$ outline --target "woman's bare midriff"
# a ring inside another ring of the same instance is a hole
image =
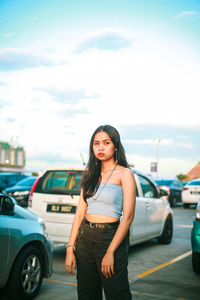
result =
[[[93,214],[89,213],[91,214],[86,213],[85,217],[89,222],[94,223],[109,223],[118,221],[120,219],[113,217],[107,216],[99,214]]]

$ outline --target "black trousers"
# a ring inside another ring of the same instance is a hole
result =
[[[101,262],[112,239],[117,229],[118,225],[109,226],[104,228],[100,228],[92,227],[83,220],[78,233],[76,246],[77,276],[77,282],[78,300],[102,300],[102,290],[103,288],[107,300],[131,300],[132,298],[129,286],[127,264],[128,266],[128,252],[127,239],[124,240],[115,252],[114,257],[114,275],[110,278],[107,279],[101,272]]]

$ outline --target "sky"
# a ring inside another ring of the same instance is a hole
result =
[[[127,156],[128,162],[140,171],[162,178],[172,178],[181,173],[185,174],[200,161],[200,43],[200,1],[188,0],[109,0],[76,0],[72,1],[64,0],[0,0],[0,140],[24,147],[26,152],[26,170],[42,171],[51,167],[72,167],[82,166],[81,155],[87,163],[91,135],[99,125],[110,124],[118,129]],[[158,160],[158,174],[150,173],[150,164]]]

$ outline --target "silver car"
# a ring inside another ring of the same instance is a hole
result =
[[[0,194],[0,288],[5,288],[5,293],[12,299],[33,299],[39,291],[43,278],[51,276],[53,269],[53,244],[46,234],[45,226],[43,220],[36,215],[17,205],[16,201],[11,196]]]

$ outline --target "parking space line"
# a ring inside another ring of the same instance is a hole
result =
[[[148,270],[141,273],[137,275],[137,279],[139,279],[147,276],[165,267],[183,259],[188,256],[192,254],[192,252],[191,250],[175,258],[161,264]],[[58,280],[48,279],[43,279],[47,282],[51,282],[74,286],[77,286],[77,283],[75,282],[62,282]]]
[[[178,227],[185,228],[192,228],[194,226],[192,225],[178,225]]]
[[[63,282],[58,280],[54,280],[46,278],[44,278],[45,283],[46,282],[50,282],[62,284],[66,285],[67,284],[68,285],[77,286],[77,283],[75,282]]]
[[[150,274],[159,270],[178,261],[181,260],[186,257],[192,254],[192,251],[189,251],[175,258],[161,264],[148,270],[141,273],[137,275],[138,278],[142,278],[149,275]]]
[[[60,281],[47,278],[44,278],[44,281],[49,282],[57,282],[58,283]]]
[[[71,282],[73,283],[67,283],[70,285],[77,286],[77,283],[75,282]]]

